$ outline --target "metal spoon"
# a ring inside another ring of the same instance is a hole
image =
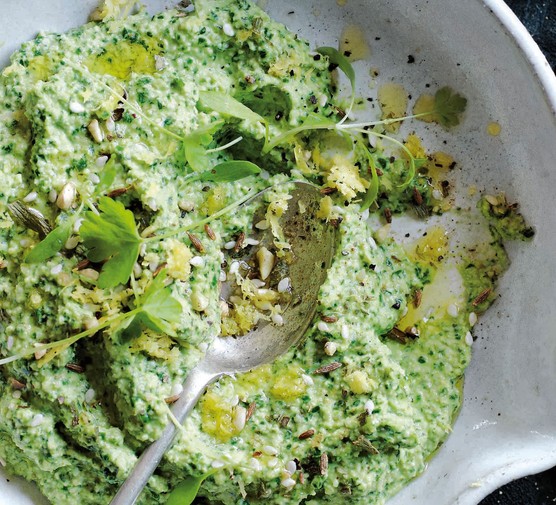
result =
[[[246,335],[239,337],[217,337],[208,349],[204,358],[192,369],[184,383],[183,392],[172,408],[173,414],[181,424],[194,407],[207,386],[224,375],[247,371],[266,363],[272,362],[300,340],[315,315],[319,290],[326,277],[327,270],[331,262],[335,246],[335,228],[316,217],[322,195],[315,186],[302,182],[294,182],[287,210],[280,219],[280,224],[290,245],[294,260],[288,265],[292,291],[292,300],[283,314],[284,324],[280,326],[269,324],[259,326]],[[141,455],[134,469],[111,502],[111,505],[133,505],[150,477],[158,466],[163,456],[173,443],[178,429],[170,422],[158,440],[151,444]],[[267,190],[263,190],[245,203],[262,205]],[[270,232],[265,232],[260,245],[273,242]]]

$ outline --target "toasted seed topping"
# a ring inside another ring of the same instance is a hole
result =
[[[334,323],[338,321],[338,320],[337,316],[333,316],[321,315],[321,320],[325,322],[326,323]]]
[[[332,356],[336,353],[337,349],[337,344],[334,342],[329,341],[325,343],[324,347],[324,351],[328,356]]]
[[[353,441],[353,444],[359,447],[366,452],[370,453],[371,454],[379,454],[378,450],[365,436],[361,435],[356,439],[358,440]]]
[[[117,188],[107,193],[107,196],[111,198],[115,198],[124,194],[131,188],[129,187],[123,187],[121,188]]]
[[[266,247],[261,247],[256,254],[259,264],[260,278],[265,281],[269,276],[274,266],[275,258],[273,253],[269,251]]]
[[[245,240],[245,233],[242,231],[239,235],[235,243],[233,250],[236,253],[238,253],[241,249]]]
[[[320,474],[322,475],[326,475],[328,470],[328,457],[326,453],[322,453],[320,457]]]
[[[178,395],[174,395],[167,397],[164,399],[165,403],[170,404],[172,404],[176,402],[180,397],[179,393]]]
[[[64,366],[68,369],[77,373],[84,373],[85,370],[84,367],[78,364],[74,363],[69,363]]]
[[[315,434],[315,430],[314,429],[310,429],[302,433],[297,437],[301,440],[303,440],[311,437]]]
[[[323,366],[317,369],[312,373],[317,374],[325,374],[333,371],[343,366],[342,365],[342,364],[338,362],[333,362],[331,363]]]
[[[472,305],[475,307],[479,305],[485,301],[489,296],[491,294],[492,290],[491,288],[488,288],[484,290],[473,300]]]
[[[205,224],[204,228],[205,232],[211,241],[216,239],[216,236],[212,228],[207,224]]]
[[[76,195],[76,188],[71,182],[67,182],[63,187],[58,195],[56,200],[56,204],[59,208],[63,210],[67,210],[73,205]]]
[[[87,128],[92,137],[95,142],[100,143],[104,140],[104,135],[100,127],[100,125],[97,119],[93,119],[89,124]]]
[[[417,290],[414,292],[413,303],[414,307],[417,308],[421,305],[422,297],[422,292],[421,290]]]
[[[203,253],[205,250],[203,245],[198,237],[193,234],[189,232],[187,232],[187,234],[192,244],[198,252]]]
[[[251,402],[248,407],[247,409],[246,416],[246,422],[251,418],[254,413],[256,409],[256,404],[255,402]]]
[[[9,382],[11,386],[14,390],[23,390],[26,386],[26,384],[14,378],[9,378]]]
[[[417,188],[413,188],[413,198],[415,203],[419,206],[423,204],[423,198],[420,192]]]

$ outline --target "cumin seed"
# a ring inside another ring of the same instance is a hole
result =
[[[321,187],[320,193],[324,195],[329,195],[334,193],[338,190],[336,188],[328,187],[323,187],[322,189]]]
[[[304,440],[311,437],[315,434],[315,430],[313,429],[309,429],[299,435],[298,437],[300,440]]]
[[[338,321],[338,320],[337,316],[333,316],[321,315],[321,320],[327,323],[334,323]]]
[[[417,290],[414,292],[413,303],[414,307],[417,308],[421,305],[422,297],[422,292],[421,290]]]
[[[208,223],[204,225],[204,228],[205,232],[209,238],[209,239],[214,241],[216,238],[216,236],[213,230]]]
[[[187,234],[191,242],[194,247],[198,252],[203,253],[205,250],[203,245],[198,237],[193,234],[189,232],[187,232]]]
[[[78,364],[74,363],[69,363],[64,366],[68,369],[77,373],[84,373],[85,370],[84,367]]]
[[[491,288],[488,288],[484,290],[473,300],[472,305],[475,307],[479,305],[485,301],[489,296],[491,294],[492,290]]]
[[[290,417],[286,416],[282,416],[280,419],[279,423],[282,428],[286,428],[289,423],[290,419]]]
[[[85,258],[77,263],[75,269],[75,270],[79,270],[77,271],[87,268],[91,263],[91,261],[89,259]]]
[[[317,374],[325,374],[333,371],[343,366],[342,365],[342,364],[338,362],[332,362],[317,369],[312,373]]]
[[[256,409],[256,404],[255,402],[251,402],[248,407],[246,413],[246,423],[251,418],[254,413]]]
[[[180,396],[181,395],[178,394],[165,398],[165,402],[168,404],[172,404],[176,402],[179,398]]]
[[[417,188],[413,188],[413,198],[415,203],[419,206],[421,206],[423,203],[423,199],[422,195],[418,189]]]
[[[115,198],[124,194],[131,188],[129,187],[123,187],[121,188],[117,188],[107,193],[107,196],[110,198]]]
[[[237,239],[234,247],[233,250],[234,253],[238,253],[241,249],[243,245],[245,238],[245,233],[242,231],[239,235]]]
[[[21,390],[25,389],[26,385],[26,384],[14,378],[9,378],[9,382],[12,388],[16,390]]]
[[[320,457],[320,474],[324,476],[327,473],[328,469],[328,458],[327,453],[322,453]]]
[[[390,209],[391,208],[385,208],[383,212],[386,221],[389,225],[392,221],[392,213]]]
[[[362,435],[358,435],[360,436],[356,440],[352,442],[353,444],[354,445],[360,448],[364,451],[374,455],[379,454],[379,450],[365,437]]]

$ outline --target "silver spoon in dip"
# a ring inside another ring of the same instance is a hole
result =
[[[225,375],[248,371],[263,364],[272,362],[300,340],[315,316],[319,290],[325,279],[335,251],[335,227],[316,217],[322,195],[316,186],[299,181],[288,183],[294,188],[290,193],[288,208],[281,217],[279,222],[285,237],[291,247],[291,259],[287,266],[291,294],[289,303],[284,311],[282,324],[262,323],[247,334],[239,337],[216,337],[209,347],[204,357],[189,373],[183,385],[183,392],[172,408],[172,412],[179,423],[183,422],[192,410],[208,385]],[[142,453],[133,470],[109,505],[133,505],[177,435],[178,428],[170,421],[159,439],[154,442]],[[243,206],[254,204],[265,209],[264,200],[270,187],[250,198]],[[273,238],[270,231],[261,232],[259,247],[272,247]],[[226,292],[226,285],[221,290]]]

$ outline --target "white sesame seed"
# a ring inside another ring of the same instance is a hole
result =
[[[472,332],[467,332],[465,336],[465,341],[467,345],[471,346],[473,343],[473,337],[471,333]]]
[[[56,190],[52,189],[49,193],[48,196],[48,200],[51,204],[52,203],[56,202],[58,196]]]
[[[372,412],[374,409],[375,405],[373,401],[371,400],[369,400],[365,402],[365,409],[368,414],[372,414]]]
[[[175,383],[172,387],[170,393],[170,395],[171,397],[180,395],[183,391],[183,385],[179,383]]]
[[[92,317],[85,319],[85,320],[83,325],[86,330],[89,330],[98,327],[100,323],[96,317]]]
[[[70,111],[77,114],[85,112],[85,107],[80,103],[75,101],[71,101],[73,102],[70,102],[69,107]]]
[[[255,228],[259,229],[260,230],[265,230],[269,228],[269,222],[265,219],[263,219],[255,224]]]
[[[475,312],[471,312],[469,315],[469,323],[472,327],[473,326],[477,323],[478,318],[476,313]]]
[[[454,304],[450,304],[447,308],[447,313],[452,317],[457,317],[459,312],[459,311],[458,307]]]
[[[377,244],[373,237],[369,236],[367,237],[367,241],[369,245],[372,249],[377,249]]]
[[[44,420],[44,415],[39,413],[40,414],[36,414],[31,421],[30,426],[32,427],[36,427],[42,424]]]
[[[56,204],[60,209],[64,210],[68,210],[73,204],[75,199],[76,193],[76,188],[71,182],[67,182],[62,188],[59,194],[57,195]]]
[[[337,349],[337,344],[333,342],[327,341],[324,346],[324,351],[328,356],[332,356],[336,353]]]
[[[277,325],[280,326],[281,326],[284,324],[284,320],[282,315],[278,314],[273,314],[272,317],[272,322]]]
[[[78,233],[82,224],[84,220],[84,218],[77,218],[73,226],[73,231],[76,233]]]
[[[104,167],[108,161],[108,156],[104,155],[100,156],[95,160],[95,165],[100,168]]]
[[[79,237],[76,235],[72,236],[66,241],[66,242],[64,246],[67,250],[71,250],[76,248],[79,243]]]
[[[87,128],[93,139],[96,143],[101,143],[104,139],[104,135],[100,127],[100,125],[97,119],[93,119],[89,124]]]
[[[105,124],[106,128],[109,132],[114,132],[116,127],[116,125],[114,119],[111,117],[110,117],[106,120]]]
[[[191,305],[193,309],[198,312],[202,312],[209,306],[209,302],[208,298],[198,291],[194,290],[191,296]]]
[[[13,347],[14,343],[14,337],[10,335],[11,336],[8,336],[6,343],[6,347],[9,352]]]
[[[370,212],[368,208],[361,213],[361,219],[365,221],[369,218]]]
[[[36,360],[39,360],[46,355],[47,350],[45,349],[41,349],[34,352],[34,356]]]
[[[265,282],[260,279],[256,278],[252,279],[251,278],[251,282],[254,286],[254,287],[258,289],[263,287],[267,284]]]
[[[86,403],[91,403],[94,401],[96,394],[95,390],[91,388],[90,388],[86,391],[84,399]]]
[[[151,261],[149,264],[149,270],[154,273],[158,268],[159,264],[158,261]]]
[[[57,264],[51,268],[51,274],[53,275],[57,275],[62,272],[63,266],[62,264]]]
[[[319,322],[317,325],[318,330],[322,332],[329,332],[329,326],[323,321],[319,321]]]
[[[238,272],[239,270],[239,262],[237,261],[233,261],[230,266],[229,271],[230,274],[234,274]]]
[[[225,466],[225,463],[221,461],[217,460],[214,460],[211,465],[214,468],[221,468]]]
[[[291,288],[291,282],[289,277],[284,277],[286,278],[281,279],[279,283],[278,284],[277,289],[279,293],[283,293],[288,292]]]
[[[277,466],[279,462],[277,458],[272,458],[268,460],[267,465],[269,468],[273,468]]]
[[[220,271],[219,280],[221,282],[225,282],[227,278],[227,275],[225,271],[223,270]]]
[[[233,423],[238,431],[242,431],[244,428],[246,423],[246,419],[247,409],[239,405],[235,407],[233,417]]]
[[[28,238],[24,238],[20,240],[20,243],[21,247],[25,248],[30,247],[33,243],[34,242],[30,239]]]
[[[269,172],[265,170],[261,170],[260,175],[259,173],[260,178],[264,180],[268,180],[270,178],[270,174]]]
[[[297,465],[295,461],[291,460],[287,462],[285,466],[285,470],[291,475],[292,475],[296,472],[297,468]]]
[[[244,244],[248,246],[259,245],[260,241],[257,240],[252,238],[247,238],[244,240]]]
[[[437,189],[434,189],[432,192],[432,197],[437,200],[441,200],[443,199],[443,195],[441,191]]]
[[[28,203],[32,202],[36,199],[38,195],[36,191],[32,191],[26,195],[23,199],[24,202]]]
[[[97,174],[93,173],[89,175],[89,179],[91,183],[96,185],[97,184],[100,182],[100,178]]]
[[[347,339],[350,337],[349,329],[347,325],[342,325],[341,330],[341,334],[342,338]]]
[[[12,393],[12,397],[15,399],[17,399],[21,398],[22,394],[22,391],[18,390],[17,390]]]
[[[238,405],[240,400],[238,395],[236,393],[232,399],[230,403],[231,406],[234,407]]]
[[[192,212],[194,209],[194,203],[189,201],[181,200],[178,204],[179,209],[185,212]]]
[[[155,61],[155,70],[160,71],[167,67],[167,63],[166,58],[163,58],[165,57],[159,55],[155,55],[154,57]]]
[[[318,102],[320,107],[324,107],[327,103],[328,102],[328,98],[325,94],[321,94],[318,99]]]
[[[290,489],[295,486],[296,482],[291,478],[289,477],[281,481],[281,485],[286,488],[289,489]]]
[[[306,385],[310,386],[314,385],[314,383],[313,379],[309,375],[303,374],[301,377],[303,381]]]
[[[236,241],[229,241],[224,244],[224,249],[229,250],[233,249],[236,245]]]
[[[194,256],[189,262],[191,266],[197,267],[201,267],[204,266],[205,262],[204,258],[201,256]]]
[[[225,23],[222,28],[225,35],[231,37],[235,35],[235,30],[234,32],[233,28],[229,23]]]
[[[269,445],[267,445],[262,448],[262,452],[267,455],[271,456],[275,456],[278,454],[278,450],[274,447]]]
[[[100,275],[98,271],[91,268],[87,268],[83,269],[79,272],[81,276],[82,276],[93,281],[97,281]]]
[[[262,470],[262,466],[260,462],[255,458],[251,458],[250,463],[251,463],[251,467],[256,471],[258,471]]]
[[[142,275],[142,268],[139,263],[136,262],[133,267],[133,274],[136,279]]]

